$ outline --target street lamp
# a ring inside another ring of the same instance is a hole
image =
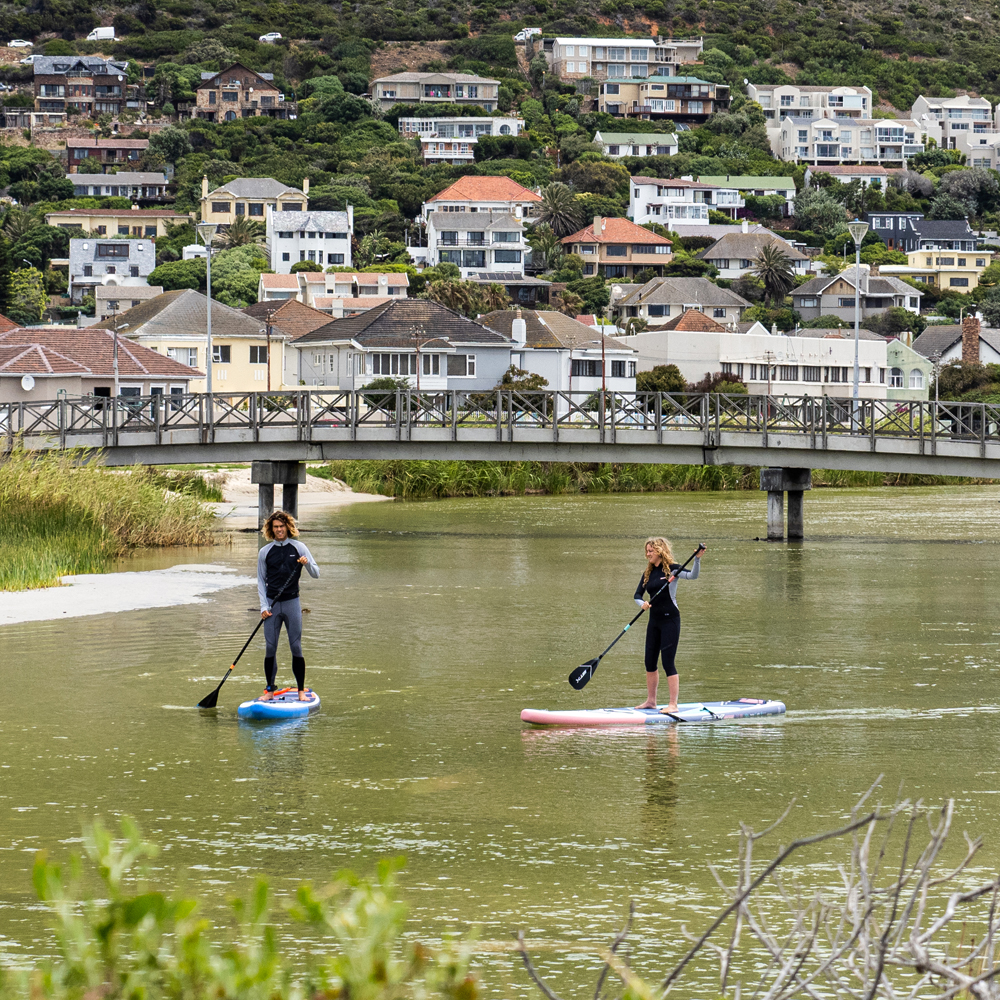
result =
[[[855,245],[856,257],[856,268],[855,321],[854,325],[855,343],[853,374],[853,408],[856,421],[859,403],[859,351],[860,329],[860,307],[861,285],[860,258],[861,244],[869,228],[868,223],[856,219],[847,225]]]
[[[588,341],[592,344],[600,344],[601,348],[602,372],[602,392],[606,392],[606,373],[605,350],[605,339],[602,334],[601,340]]]
[[[112,300],[111,307],[113,335],[113,366],[114,388],[114,394],[116,401],[120,393],[119,384],[119,364],[117,314],[118,304],[116,300]]]
[[[211,281],[211,244],[218,230],[218,224],[203,222],[196,225],[196,231],[206,248],[206,279],[207,283],[206,322],[206,393],[212,394],[212,358],[211,301],[212,296]],[[270,359],[268,359],[268,367],[270,367]]]
[[[419,398],[420,388],[420,378],[422,365],[421,350],[427,344],[435,341],[439,341],[450,345],[450,338],[441,336],[426,336],[426,331],[422,331],[425,339],[421,339],[420,334],[415,330],[412,331],[415,343],[416,365],[416,389]]]

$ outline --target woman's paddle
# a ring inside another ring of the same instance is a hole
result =
[[[610,645],[597,657],[579,666],[572,671],[568,679],[571,686],[576,690],[580,690],[588,684],[602,659],[625,634],[647,609],[641,609],[638,613],[623,629]],[[698,548],[678,570],[670,575],[667,581],[661,589],[653,598],[650,604],[654,602],[661,592],[665,591],[669,592],[669,584],[706,548],[701,543]]]

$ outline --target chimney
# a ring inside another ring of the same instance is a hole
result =
[[[593,229],[595,238],[600,236],[602,229],[603,224],[603,220],[601,216],[594,216],[593,221]]]
[[[748,219],[744,218],[741,224],[741,230],[743,234],[748,234],[749,230],[749,224]]]
[[[202,200],[208,197],[209,189],[207,175],[203,175],[202,182]]]
[[[308,198],[309,192],[309,179],[307,176],[303,181],[302,190],[304,195]]]
[[[521,310],[517,309],[515,313],[515,318],[512,323],[512,340],[515,345],[521,347],[525,346],[526,342],[526,322],[522,317]]]
[[[962,321],[962,362],[980,364],[980,322],[978,318],[974,317],[964,317]]]

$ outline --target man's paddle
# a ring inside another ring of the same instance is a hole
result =
[[[572,671],[568,679],[571,686],[576,690],[580,690],[588,684],[602,659],[625,634],[647,609],[641,609],[638,613],[623,629],[610,645],[597,657],[579,666]],[[706,547],[700,543],[698,548],[678,570],[670,575],[661,590],[655,595],[650,603],[651,605],[663,591],[669,592],[669,585]]]

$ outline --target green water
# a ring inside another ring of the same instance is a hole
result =
[[[224,591],[197,605],[0,628],[5,703],[0,730],[0,952],[22,960],[49,947],[44,915],[34,904],[29,871],[37,849],[68,855],[87,818],[131,813],[165,850],[154,866],[160,879],[220,902],[262,872],[284,893],[303,878],[322,880],[342,865],[364,870],[379,856],[406,853],[405,889],[416,933],[428,939],[476,925],[483,941],[508,941],[516,929],[569,948],[540,954],[540,965],[568,995],[581,995],[597,965],[583,950],[609,940],[633,897],[640,907],[631,956],[637,971],[656,979],[681,952],[680,923],[701,928],[722,899],[706,864],[731,868],[738,822],[763,826],[797,798],[782,839],[836,825],[879,772],[885,772],[886,797],[958,798],[958,825],[988,838],[977,873],[997,864],[1000,626],[996,619],[997,556],[1000,551],[1000,488],[825,490],[806,495],[807,541],[797,547],[754,541],[764,530],[764,499],[758,493],[523,498],[359,505],[327,513],[303,534],[324,574],[303,584],[309,680],[323,697],[323,713],[304,722],[256,727],[236,722],[235,706],[261,689],[260,646],[225,686],[217,715],[188,708],[213,688],[257,619],[252,587]],[[565,683],[569,669],[599,652],[635,611],[630,598],[643,564],[642,541],[650,533],[669,535],[682,559],[702,540],[709,546],[699,581],[680,584],[682,700],[751,696],[781,698],[790,708],[786,718],[658,731],[537,731],[519,723],[522,707],[596,707],[638,703],[644,692],[641,628],[623,640],[580,694]],[[487,997],[536,996],[514,958],[486,954],[480,964]],[[215,560],[252,573],[257,541],[239,534],[230,550],[159,554],[143,567]],[[279,679],[291,681],[286,645]]]

